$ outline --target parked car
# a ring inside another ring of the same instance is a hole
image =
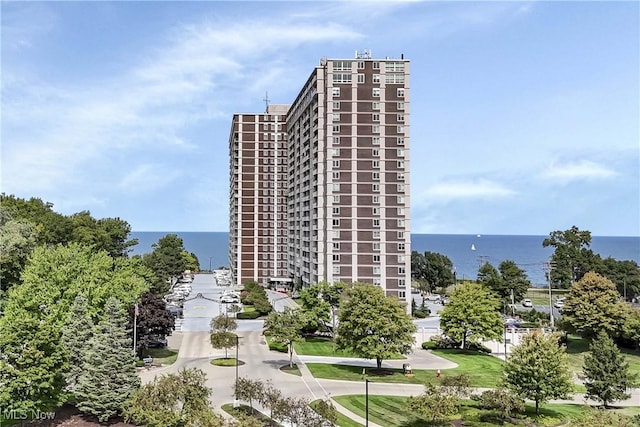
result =
[[[232,295],[223,295],[220,300],[221,303],[239,303],[240,301],[241,300],[237,297]]]
[[[555,308],[559,309],[563,309],[564,305],[564,299],[559,299],[555,301],[554,306]]]
[[[533,304],[531,299],[526,299],[522,301],[522,306],[525,307],[533,307]]]
[[[430,294],[425,297],[425,299],[426,301],[439,302],[441,301],[441,296],[438,294]]]
[[[147,343],[148,348],[163,348],[167,346],[167,342],[166,338],[159,336],[151,335],[149,336],[148,345]]]

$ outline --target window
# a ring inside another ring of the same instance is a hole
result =
[[[398,250],[400,251],[404,251],[405,249],[405,243],[398,243]]]
[[[380,150],[378,149],[372,149],[372,156],[375,157],[379,157],[380,155]]]
[[[340,102],[333,102],[333,109],[335,110],[339,110],[340,108]]]
[[[381,89],[379,88],[373,88],[372,91],[372,95],[373,97],[377,97],[379,98],[381,93]]]
[[[372,109],[375,110],[380,110],[380,102],[375,101],[373,102],[372,103]]]
[[[405,89],[403,88],[397,88],[397,97],[402,98],[404,98],[405,94]]]
[[[380,173],[378,172],[373,172],[372,175],[372,180],[380,180]]]
[[[398,102],[397,105],[397,109],[399,110],[403,110],[405,109],[404,104],[404,102]]]
[[[400,204],[404,204],[404,196],[399,196],[401,195],[397,196],[397,203]]]
[[[339,122],[341,117],[339,113],[334,113],[333,116],[333,121],[335,122]]]
[[[373,239],[379,239],[380,237],[380,231],[376,231],[378,230],[374,231],[373,232],[373,236],[372,234]]]
[[[333,274],[340,274],[340,268],[342,268],[338,265],[334,265],[333,268]]]
[[[398,137],[397,140],[397,145],[404,145],[405,143],[405,138],[403,137]]]
[[[400,169],[404,169],[404,161],[397,161],[397,168]]]
[[[332,210],[332,214],[335,215],[339,215],[340,213],[340,207],[333,207]]]
[[[380,225],[380,219],[376,219],[378,218],[374,219],[373,220],[373,226],[375,227],[379,227]]]
[[[372,68],[375,69],[380,69],[380,63],[376,61],[372,63]]]
[[[404,291],[398,291],[398,297],[399,299],[403,299],[406,298],[406,292]]]
[[[397,133],[403,134],[404,132],[404,126],[400,125],[401,126],[397,126]]]
[[[404,157],[404,149],[398,149],[397,152],[397,157]]]
[[[380,202],[380,197],[376,195],[372,196],[372,203],[375,204],[379,204]]]
[[[400,267],[398,267],[398,274],[405,274],[406,272],[406,267],[402,266]]]
[[[405,255],[401,255],[403,254],[397,256],[397,259],[399,263],[404,263],[406,258],[405,259]]]
[[[404,72],[405,67],[404,62],[398,61],[387,61],[389,62],[385,62],[385,70],[388,72]]]
[[[400,122],[404,122],[404,114],[398,114],[397,117],[397,121]]]
[[[372,137],[372,145],[380,145],[380,137]]]
[[[336,87],[332,88],[332,96],[335,97],[339,97],[340,95],[340,89],[339,87]]]
[[[364,61],[358,61],[357,64],[357,69],[362,69],[366,68],[364,66]]]
[[[339,192],[340,190],[340,184],[338,183],[333,183],[332,186],[333,191],[335,192]]]
[[[335,204],[339,204],[340,202],[340,195],[333,195],[333,203]]]
[[[380,262],[380,255],[373,255],[373,262]]]
[[[405,220],[403,219],[398,219],[397,222],[397,226],[400,227],[405,227]]]
[[[333,238],[335,239],[339,239],[340,237],[340,230],[333,230]]]
[[[372,121],[377,122],[381,121],[380,120],[380,114],[376,113],[372,114]]]
[[[334,73],[333,76],[333,82],[338,84],[351,83],[352,79],[352,74],[348,73]]]
[[[378,133],[379,135],[380,131],[380,126],[378,125],[373,125],[372,128],[372,133]]]
[[[333,138],[333,144],[340,144],[340,137],[338,136],[336,137],[335,135]]]
[[[336,133],[340,132],[340,125],[334,125],[332,126],[332,130],[335,134]]]
[[[333,172],[332,173],[332,178],[335,179],[340,179],[340,173],[339,171],[335,171]]]
[[[398,287],[404,287],[406,286],[406,282],[405,279],[398,279]]]
[[[332,156],[336,157],[340,155],[340,150],[341,149],[335,148],[333,149],[332,150]]]
[[[373,269],[373,274],[378,275],[379,275],[381,270],[379,266],[374,266]]]
[[[332,246],[334,250],[339,250],[340,248],[340,243],[338,242],[334,242],[333,241]]]
[[[380,74],[373,74],[372,78],[372,82],[375,83],[380,83]]]
[[[381,208],[376,207],[372,208],[372,215],[380,215],[380,209]]]
[[[372,163],[372,168],[380,168],[380,161],[378,160],[373,160]]]
[[[386,84],[402,84],[405,82],[405,78],[404,74],[389,74],[385,75],[385,80]]]
[[[398,207],[397,210],[397,214],[400,215],[404,215],[405,211],[406,210],[402,207]]]
[[[398,239],[402,239],[406,238],[403,236],[405,235],[404,231],[400,231],[396,234],[398,235]]]
[[[340,260],[340,255],[338,254],[334,254],[333,253],[332,258],[334,262],[339,262]]]
[[[373,245],[373,250],[376,251],[376,250],[379,251],[380,249],[380,242],[374,242]]]
[[[380,185],[378,184],[372,184],[372,191],[377,192],[381,191],[380,190]]]
[[[333,160],[332,163],[332,167],[335,168],[339,168],[340,166],[340,160]]]
[[[405,175],[404,173],[398,173],[397,176],[397,180],[400,181],[404,181]]]
[[[365,75],[363,74],[358,74],[357,77],[357,82],[358,84],[362,84],[365,83]]]
[[[332,225],[335,227],[339,227],[340,225],[340,219],[332,219]]]
[[[381,284],[381,282],[380,278],[373,278],[373,285],[378,286],[382,285]]]

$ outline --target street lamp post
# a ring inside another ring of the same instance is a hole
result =
[[[365,427],[369,426],[369,399],[368,388],[369,380],[365,378]]]
[[[239,337],[240,336],[236,335],[236,352],[235,373],[236,376],[235,381],[235,385],[234,400],[233,407],[236,408],[238,407],[237,389],[238,385],[239,373]]]
[[[212,260],[213,256],[210,256],[209,259],[209,271],[211,274],[212,270]]]

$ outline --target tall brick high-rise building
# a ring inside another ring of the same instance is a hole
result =
[[[272,155],[255,146],[265,137],[255,129],[275,113],[268,110],[266,115],[235,115],[231,137],[231,204],[230,257],[236,283],[252,280],[263,282],[292,281],[304,286],[322,281],[368,282],[381,286],[387,294],[410,300],[409,131],[409,61],[404,59],[373,59],[366,53],[351,59],[323,59],[311,74],[286,114],[286,128],[282,128],[283,142],[275,137]],[[266,213],[265,206],[275,201],[265,201],[264,197],[278,197],[274,218],[267,221],[259,218]],[[247,249],[253,242],[254,248],[252,268],[243,266]],[[266,178],[260,170],[261,166],[277,166]],[[275,195],[262,196],[255,192],[273,188]],[[257,175],[253,178],[235,172],[235,167]],[[253,150],[254,157],[234,154],[234,150],[244,153]],[[261,266],[270,261],[274,262],[271,271]],[[234,203],[242,199],[242,213]],[[269,271],[273,276],[267,279],[262,271]],[[271,253],[262,245],[272,244]],[[284,120],[283,114],[277,114],[278,120]],[[274,159],[286,159],[283,165]],[[272,253],[274,258],[261,258]],[[278,214],[285,214],[280,222]],[[252,229],[254,234],[243,232]]]

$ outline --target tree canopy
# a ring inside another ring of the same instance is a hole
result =
[[[565,347],[558,345],[558,336],[551,334],[546,335],[539,332],[534,332],[523,337],[522,343],[514,348],[504,367],[504,383],[507,388],[520,398],[535,401],[536,413],[539,413],[539,406],[552,399],[566,399],[573,388]]]
[[[166,308],[166,304],[161,297],[151,292],[145,292],[140,296],[138,306],[139,307],[136,328],[136,349],[139,353],[143,349],[148,347],[151,335],[166,336],[171,334],[175,327],[175,319],[171,312]],[[129,328],[133,329],[134,306],[130,306],[128,310]]]
[[[563,311],[563,320],[570,330],[588,338],[595,337],[601,330],[613,338],[622,335],[626,319],[629,314],[630,308],[622,302],[614,284],[609,279],[591,272],[584,275],[581,280],[572,286],[565,300]]]
[[[305,323],[304,317],[301,311],[297,309],[292,309],[289,307],[285,307],[283,312],[272,311],[268,316],[265,322],[265,327],[274,342],[280,343],[288,346],[289,354],[290,358],[289,362],[291,367],[293,366],[293,342],[304,340],[301,331]]]
[[[454,267],[452,261],[445,255],[438,253],[426,251],[423,255],[414,250],[411,255],[411,266],[412,278],[418,282],[421,290],[429,292],[433,291],[436,287],[446,287],[454,282]]]
[[[455,288],[447,304],[441,313],[440,325],[446,336],[461,344],[462,348],[468,348],[469,344],[481,340],[501,340],[503,333],[504,325],[499,310],[501,305],[498,297],[482,284],[468,283]]]
[[[382,360],[397,354],[408,354],[414,341],[413,335],[416,329],[404,303],[394,297],[385,296],[384,291],[377,286],[365,284],[356,284],[351,288],[347,290],[347,299],[340,305],[337,342],[338,348],[349,349],[361,357],[371,359],[376,359],[378,369],[381,368]]]
[[[591,241],[591,233],[585,230],[581,231],[577,226],[573,226],[569,229],[564,231],[554,231],[550,233],[549,237],[543,240],[542,247],[554,247],[554,252],[551,258],[553,266],[550,277],[552,286],[562,288],[567,288],[576,281],[581,279],[587,271],[592,271],[600,258],[590,249]]]
[[[187,262],[183,254],[185,250],[183,246],[183,240],[175,234],[168,234],[152,245],[153,251],[144,255],[143,260],[146,266],[154,272],[156,277],[154,285],[154,289],[159,293],[168,289],[170,279],[180,276],[187,268]]]

